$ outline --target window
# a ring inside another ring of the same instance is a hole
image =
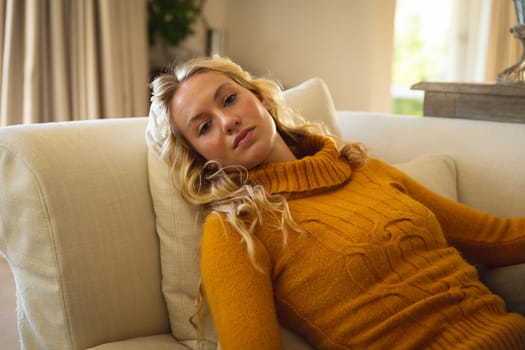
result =
[[[491,0],[442,0],[438,1],[424,0],[397,0],[394,36],[394,47],[391,90],[394,113],[422,115],[423,92],[410,90],[410,86],[420,81],[445,81],[478,82],[484,80],[486,49],[491,4]]]

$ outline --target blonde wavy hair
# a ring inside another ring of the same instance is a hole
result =
[[[174,124],[171,114],[171,101],[179,86],[192,77],[200,73],[212,71],[222,73],[233,81],[265,100],[278,132],[296,156],[300,156],[299,146],[305,135],[315,133],[327,135],[323,127],[319,125],[305,122],[301,116],[286,105],[283,100],[282,88],[276,81],[264,78],[256,78],[226,57],[204,57],[191,60],[167,69],[165,73],[159,75],[151,82],[152,94],[151,102],[169,117],[170,131],[169,138],[161,151],[165,159],[173,168],[176,182],[183,198],[189,203],[197,205],[207,213],[221,213],[240,235],[245,243],[252,263],[258,269],[255,257],[253,235],[257,227],[264,224],[282,233],[283,237],[283,244],[286,244],[289,229],[301,231],[291,216],[286,199],[279,195],[268,194],[263,187],[248,181],[247,170],[236,166],[223,167],[212,160],[205,159],[193,149],[189,142],[180,134]],[[340,151],[353,167],[360,167],[367,161],[366,149],[359,143],[349,143],[334,139],[341,144]]]

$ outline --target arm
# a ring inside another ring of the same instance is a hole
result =
[[[484,213],[457,202],[443,197],[431,191],[411,178],[394,168],[388,170],[401,181],[410,196],[430,209],[436,216],[448,241],[462,252],[466,257],[475,261],[490,265],[507,265],[525,262],[525,217],[515,218],[501,218]]]
[[[246,246],[241,240],[241,236],[226,222],[218,215],[212,214],[207,219],[203,228],[203,238],[201,252],[201,272],[206,296],[211,312],[222,349],[282,349],[278,322],[275,310],[271,274],[271,262],[262,244],[256,239],[257,261],[264,272],[257,270],[252,264],[248,256]]]

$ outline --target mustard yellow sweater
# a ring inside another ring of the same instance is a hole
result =
[[[436,195],[394,168],[377,160],[371,160],[363,170],[352,171],[347,162],[340,158],[333,144],[321,136],[309,136],[303,142],[304,157],[298,161],[265,165],[250,172],[251,180],[261,183],[271,193],[286,195],[293,217],[305,229],[303,234],[291,232],[287,245],[283,247],[282,234],[261,226],[254,236],[258,262],[265,272],[257,271],[250,262],[245,245],[238,234],[220,215],[212,214],[206,220],[202,239],[201,265],[204,288],[223,350],[240,349],[282,349],[278,322],[300,334],[317,349],[525,349],[525,318],[517,314],[505,313],[504,302],[479,282],[475,268],[465,262],[460,252],[467,258],[496,266],[525,261],[525,218],[503,219],[487,215]]]

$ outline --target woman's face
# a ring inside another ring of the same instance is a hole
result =
[[[183,135],[196,151],[206,159],[219,162],[222,166],[235,165],[240,165],[250,169],[261,164],[269,162],[290,160],[290,151],[276,130],[275,124],[267,109],[264,101],[249,90],[241,86],[223,74],[212,71],[208,71],[191,76],[179,86],[171,101],[171,117],[178,132]]]

